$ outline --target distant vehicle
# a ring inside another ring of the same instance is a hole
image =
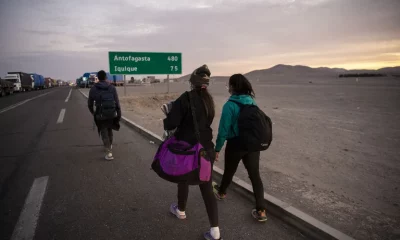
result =
[[[98,76],[94,73],[92,74],[90,74],[88,79],[87,82],[87,87],[90,88],[95,84],[97,77]]]
[[[37,90],[42,89],[44,89],[45,84],[45,80],[43,76],[35,73],[32,73],[30,74],[34,81],[33,88],[33,89]]]
[[[44,83],[44,87],[45,89],[53,87],[52,86],[52,82],[51,78],[45,78]]]
[[[79,86],[81,88],[92,87],[96,80],[97,74],[97,72],[87,72],[83,74],[81,78],[77,79],[77,86]],[[123,75],[112,75],[108,72],[106,73],[108,82],[109,82],[113,85],[118,86],[123,86],[124,84]]]
[[[79,87],[82,88],[86,88],[87,86],[87,78],[86,77],[82,77],[79,83]]]
[[[4,80],[0,78],[0,97],[4,97],[2,96],[13,94],[14,90],[14,83]]]
[[[31,91],[32,90],[34,86],[34,82],[30,74],[29,74],[22,72],[7,72],[9,73],[5,76],[5,80],[8,81],[12,82],[14,85],[14,91],[19,92],[27,91]]]
[[[113,78],[112,79],[108,79],[112,82],[113,85],[119,86],[123,86],[124,84],[124,82],[123,75],[112,75]]]

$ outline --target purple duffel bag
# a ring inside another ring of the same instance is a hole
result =
[[[165,140],[160,146],[155,156],[151,167],[161,178],[174,183],[185,183],[191,185],[197,185],[211,180],[212,170],[212,163],[206,151],[199,141],[200,137],[198,125],[196,118],[194,105],[192,97],[190,93],[188,93],[195,129],[195,133],[197,142],[194,146],[184,141],[180,141],[173,136]]]

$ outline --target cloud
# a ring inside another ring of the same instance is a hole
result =
[[[29,29],[27,30],[22,30],[25,32],[29,34],[46,35],[51,35],[62,34],[62,32],[55,31],[51,30],[37,30]]]
[[[17,0],[0,3],[0,26],[4,34],[0,34],[0,61],[21,66],[35,67],[34,72],[51,71],[47,68],[60,69],[54,73],[64,78],[73,78],[82,73],[81,69],[88,71],[107,67],[107,51],[158,51],[183,52],[183,73],[188,73],[200,64],[209,63],[213,69],[213,74],[224,75],[236,71],[244,72],[281,63],[307,64],[312,65],[356,64],[368,61],[376,65],[396,61],[399,43],[393,40],[400,39],[400,15],[396,9],[400,9],[400,1],[394,0],[246,0],[208,0],[198,1],[184,0],[180,1],[164,0],[124,0],[114,1],[100,0],[40,1]],[[71,56],[75,56],[74,61],[75,67],[59,68],[59,62],[70,63]],[[38,62],[34,64],[29,63],[38,53],[42,53]],[[0,66],[0,74],[4,74],[5,67]],[[59,61],[49,61],[48,59],[59,59]],[[23,66],[14,61],[24,62]]]

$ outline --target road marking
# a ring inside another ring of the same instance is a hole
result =
[[[61,109],[57,122],[57,124],[63,123],[64,118],[66,110],[67,109]]]
[[[26,199],[24,206],[14,230],[11,240],[32,240],[34,237],[42,203],[47,189],[48,176],[43,176],[45,177],[36,178],[33,183],[29,193]]]
[[[71,95],[72,89],[73,88],[71,88],[67,97],[65,100],[65,102],[68,102]]]
[[[343,130],[342,131],[355,133],[363,135],[365,134],[364,132],[352,130],[339,127],[330,127],[328,126],[327,128],[339,130]]]
[[[54,91],[46,93],[45,93],[37,96],[20,102],[12,105],[8,107],[4,108],[0,110],[0,114],[8,111],[24,104],[35,99],[42,97],[49,94],[53,92]]]

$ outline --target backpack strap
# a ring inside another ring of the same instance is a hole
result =
[[[191,92],[187,92],[187,93],[189,96],[189,101],[192,114],[193,118],[193,124],[194,124],[196,140],[199,142],[200,142],[200,136],[199,127],[197,121],[196,113],[195,110],[196,110],[194,104],[193,97]]]
[[[237,101],[229,99],[228,101],[231,102],[233,102],[237,104],[240,108],[244,107],[245,104],[243,104]]]

